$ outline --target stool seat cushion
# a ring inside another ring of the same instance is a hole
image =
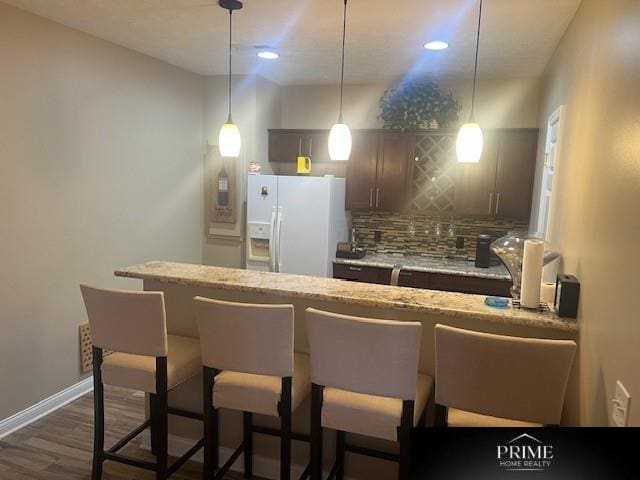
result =
[[[102,366],[103,384],[113,385],[143,391],[147,393],[156,393],[156,381],[155,377],[156,363],[155,357],[122,353],[114,353],[104,358]],[[167,363],[167,384],[169,390],[200,373],[202,369],[199,340],[181,336],[167,335],[168,346]]]
[[[450,427],[541,427],[543,424],[508,419],[484,415],[457,409],[453,408],[448,408],[447,425]]]
[[[225,408],[279,417],[278,406],[281,397],[282,383],[281,377],[244,373],[224,370],[215,377],[213,393],[213,403],[216,408]],[[294,357],[294,371],[292,381],[292,410],[293,412],[310,393],[310,367],[308,355],[295,352]]]
[[[322,413],[322,426],[334,429],[387,440],[397,441],[397,429],[400,425],[402,412],[402,400],[358,393],[329,387],[324,387]],[[433,379],[426,375],[419,374],[418,377],[414,407],[413,426],[417,425],[429,399],[433,385]]]

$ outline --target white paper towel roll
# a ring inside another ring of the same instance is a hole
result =
[[[554,303],[555,295],[556,283],[544,282],[541,285],[541,292],[540,299],[542,303],[552,304]]]
[[[540,240],[526,240],[524,244],[524,251],[522,267],[521,295],[520,302],[522,306],[529,308],[538,308],[540,304],[540,289],[542,272],[544,249],[544,242]]]

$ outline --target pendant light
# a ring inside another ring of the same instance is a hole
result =
[[[478,55],[482,12],[482,4],[483,0],[480,0],[476,44],[476,46],[473,85],[470,115],[468,121],[462,125],[457,135],[456,148],[457,158],[460,163],[479,163],[483,148],[483,134],[479,124],[475,121],[474,114],[475,99],[478,59]]]
[[[222,125],[219,134],[219,149],[221,157],[239,157],[241,146],[241,136],[238,128],[233,122],[231,114],[231,100],[232,90],[231,86],[232,60],[232,11],[242,9],[243,3],[237,0],[219,0],[218,5],[229,11],[229,60],[228,83],[228,117],[226,123]]]
[[[329,155],[331,160],[340,161],[345,161],[349,159],[352,147],[352,138],[350,128],[344,123],[343,116],[343,98],[344,76],[345,52],[346,22],[347,0],[344,0],[343,26],[342,47],[341,77],[340,90],[340,103],[338,121],[333,126],[330,131],[328,145]]]

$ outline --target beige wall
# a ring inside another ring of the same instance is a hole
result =
[[[564,258],[564,272],[576,274],[581,281],[580,321],[581,420],[584,425],[608,425],[616,380],[621,380],[634,398],[640,396],[640,322],[635,302],[640,286],[640,259],[637,246],[640,239],[640,217],[637,206],[640,199],[640,29],[640,3],[636,0],[584,0],[547,68],[541,91],[540,128],[544,129],[549,114],[562,104],[566,105],[566,128],[558,171],[558,193],[552,228],[554,245],[562,251]],[[640,405],[632,400],[629,425],[640,426]]]
[[[476,117],[484,128],[508,127],[515,128],[536,127],[538,121],[539,87],[539,78],[522,78],[518,79],[485,80],[479,79],[476,100]],[[338,85],[318,86],[286,86],[281,89],[282,103],[282,128],[330,128],[337,118],[339,91]],[[379,100],[389,85],[381,84],[346,85],[344,92],[344,120],[353,128],[378,128],[382,125],[377,120]],[[470,80],[441,79],[437,82],[445,93],[451,91],[462,105],[461,120],[466,120],[470,106],[471,86]]]
[[[0,420],[79,381],[78,325],[87,321],[78,286],[81,281],[104,286],[139,287],[138,283],[114,278],[112,272],[117,267],[153,259],[170,259],[200,263],[202,252],[201,152],[202,140],[202,80],[198,76],[0,3],[0,250]]]

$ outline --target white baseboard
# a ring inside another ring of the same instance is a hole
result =
[[[0,421],[0,439],[22,428],[64,406],[78,398],[93,390],[93,376],[89,377],[47,398],[28,408]]]

